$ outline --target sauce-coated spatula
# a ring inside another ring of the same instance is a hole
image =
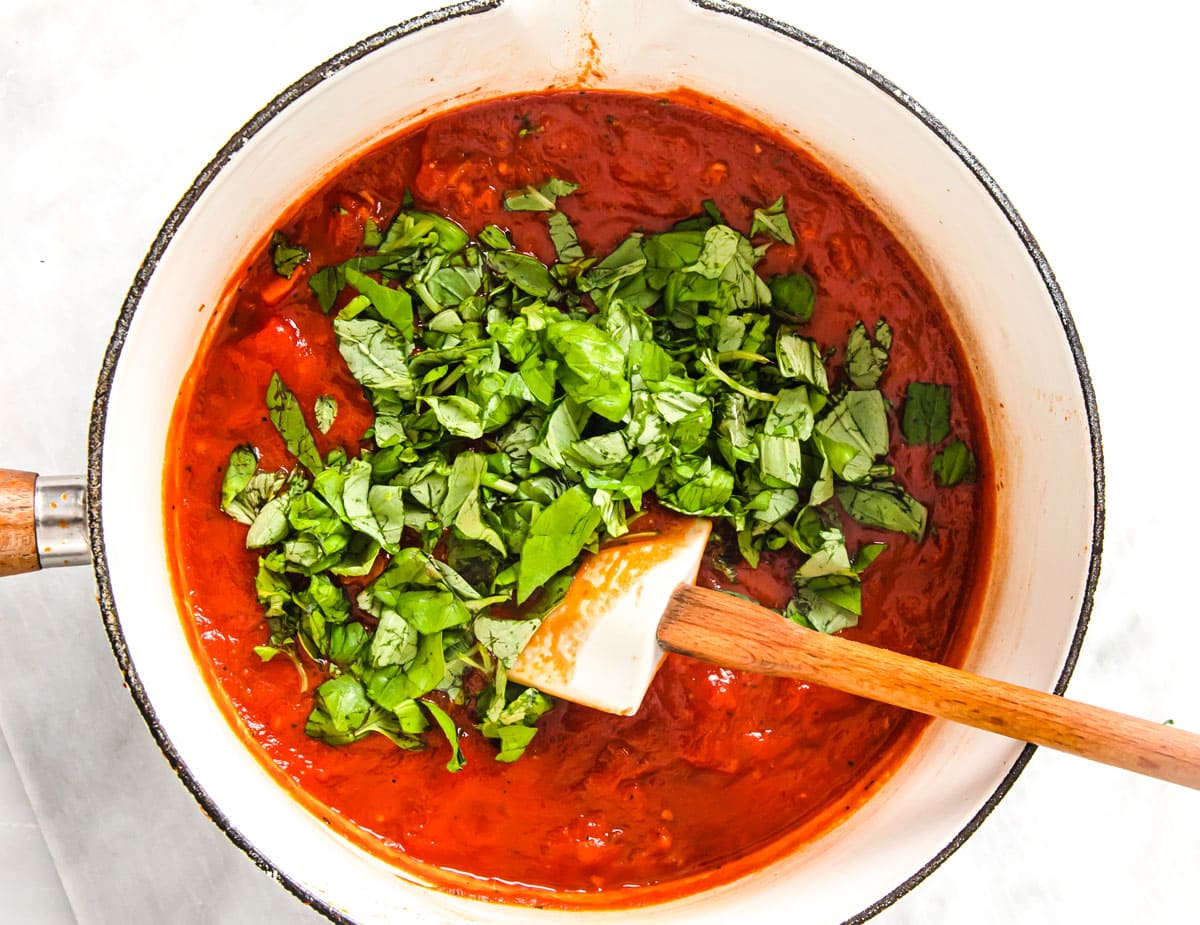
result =
[[[779,614],[735,596],[692,586],[709,533],[708,522],[687,520],[650,539],[605,549],[586,559],[563,604],[547,616],[510,673],[514,679],[572,701],[623,714],[635,713],[666,651],[678,652],[729,668],[795,678],[1048,747],[1200,790],[1200,735],[808,629],[781,618]]]

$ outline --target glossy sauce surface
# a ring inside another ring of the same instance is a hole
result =
[[[262,468],[287,467],[292,462],[266,415],[264,396],[272,372],[279,371],[306,409],[322,394],[333,394],[341,410],[329,435],[317,435],[318,448],[357,447],[372,411],[340,358],[330,325],[306,284],[310,272],[356,254],[368,217],[385,226],[408,189],[418,207],[450,215],[473,234],[492,221],[509,230],[518,248],[553,259],[543,215],[503,211],[502,191],[555,176],[579,183],[580,191],[561,202],[588,253],[604,254],[632,230],[663,231],[711,197],[733,227],[749,228],[752,209],[785,195],[796,246],[772,245],[759,272],[767,275],[803,267],[819,284],[818,309],[802,333],[835,350],[836,369],[852,324],[886,317],[896,336],[881,387],[889,402],[896,477],[930,510],[930,531],[922,543],[845,522],[849,548],[878,539],[890,547],[864,575],[862,621],[845,635],[935,660],[961,648],[972,624],[972,581],[989,554],[991,523],[989,467],[978,403],[959,347],[935,295],[904,249],[867,207],[809,156],[699,97],[680,95],[669,100],[600,92],[565,92],[498,100],[450,112],[385,143],[340,172],[279,224],[286,236],[310,249],[313,258],[288,281],[276,276],[266,247],[242,269],[180,398],[166,471],[168,523],[177,588],[203,665],[229,714],[271,768],[320,816],[358,842],[450,890],[542,905],[621,905],[657,901],[731,879],[771,860],[829,827],[876,789],[906,752],[920,722],[900,711],[804,684],[739,674],[675,656],[667,658],[638,715],[622,718],[561,702],[546,716],[526,756],[513,765],[494,762],[495,748],[475,731],[470,707],[453,707],[468,765],[458,775],[445,772],[446,744],[404,753],[379,736],[339,749],[306,737],[303,727],[322,671],[308,664],[310,693],[301,693],[295,668],[283,658],[264,665],[252,649],[269,636],[253,591],[257,554],[244,548],[245,528],[219,511],[220,484],[230,449],[247,441],[259,448]],[[933,486],[930,447],[910,447],[900,438],[896,412],[912,379],[952,385],[952,432],[968,440],[980,461],[979,482],[945,489]],[[783,553],[731,580],[706,557],[698,581],[743,592],[775,607],[786,603],[798,557]]]

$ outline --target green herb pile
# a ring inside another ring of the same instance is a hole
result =
[[[405,206],[386,230],[368,223],[364,255],[313,273],[309,285],[332,322],[341,355],[376,411],[362,451],[319,454],[300,402],[276,374],[266,397],[270,417],[298,464],[288,473],[260,471],[252,446],[233,450],[222,488],[222,510],[248,526],[246,545],[262,551],[255,585],[272,633],[260,656],[313,660],[330,676],[316,690],[306,732],[331,744],[346,744],[378,732],[405,749],[421,748],[435,723],[451,744],[450,770],[463,766],[454,721],[428,695],[436,690],[463,704],[465,676],[474,669],[488,680],[472,704],[479,730],[497,743],[501,762],[519,758],[552,702],[543,694],[508,681],[505,673],[546,613],[562,600],[581,553],[627,532],[649,495],[678,512],[719,519],[750,566],[766,551],[792,546],[805,554],[785,616],[827,633],[854,625],[861,610],[860,573],[885,548],[879,543],[848,551],[837,508],[864,524],[922,538],[927,510],[895,481],[889,450],[887,403],[876,386],[887,365],[892,333],[885,322],[851,331],[842,376],[831,377],[823,348],[800,332],[814,310],[814,286],[802,272],[761,279],[754,268],[773,241],[794,242],[782,199],[755,211],[748,235],[730,227],[710,201],[699,215],[661,234],[633,234],[602,259],[586,255],[557,200],[576,191],[574,184],[555,179],[505,195],[508,209],[545,211],[558,260],[550,266],[515,249],[503,229],[489,225],[473,240],[452,220]],[[902,428],[912,442],[939,444],[950,434],[949,386],[911,383]],[[933,462],[940,483],[949,485],[972,475],[973,457],[956,439]],[[288,277],[309,258],[306,249],[275,235],[276,270]],[[350,602],[344,580],[369,575],[382,552],[387,566]],[[338,408],[323,395],[312,412],[319,431],[328,431]]]

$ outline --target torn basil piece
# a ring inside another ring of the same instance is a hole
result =
[[[933,458],[931,466],[938,485],[942,487],[950,487],[965,482],[973,481],[976,476],[976,463],[974,455],[965,442],[960,439],[955,439]]]
[[[785,610],[785,616],[800,624],[823,633],[832,634],[857,625],[861,610],[861,587],[856,578],[844,576],[830,576],[826,578],[809,581],[797,587],[795,596],[788,604]]]
[[[323,434],[327,434],[331,428],[337,416],[338,406],[336,399],[332,395],[324,394],[315,399],[314,414],[318,429]]]
[[[273,265],[276,273],[285,278],[290,279],[297,267],[309,259],[309,251],[302,246],[290,244],[281,232],[275,231],[272,237],[272,255]]]
[[[551,177],[539,186],[532,185],[505,192],[503,197],[504,207],[507,211],[537,211],[552,212],[556,207],[558,198],[572,194],[579,188],[577,184],[557,178]]]
[[[592,539],[601,520],[600,512],[592,503],[590,496],[581,486],[575,486],[560,495],[534,517],[520,554],[516,602],[522,603],[551,577],[571,564]]]
[[[845,357],[845,369],[852,383],[859,389],[875,389],[887,367],[892,341],[891,327],[881,318],[876,323],[873,336],[868,334],[865,324],[861,321],[857,322],[850,332]]]
[[[857,521],[867,526],[903,533],[918,542],[924,537],[927,521],[927,509],[918,501],[910,496],[903,487],[893,482],[881,481],[867,487],[847,485],[837,489],[836,495],[846,512]]]
[[[314,475],[325,467],[304,417],[300,404],[296,397],[287,387],[279,375],[275,372],[269,385],[266,398],[270,420],[283,439],[288,450],[295,457]]]
[[[950,409],[951,391],[950,386],[933,383],[911,382],[907,388],[902,423],[902,431],[907,441],[912,444],[936,445],[946,438],[950,431]]]
[[[815,426],[820,448],[835,474],[847,482],[858,483],[868,479],[876,459],[888,452],[890,445],[885,407],[881,393],[876,390],[847,392],[838,402],[831,406]]]
[[[466,763],[458,739],[458,730],[453,720],[441,707],[429,700],[420,700],[421,703],[442,732],[451,748],[451,756],[446,765],[447,771],[456,772],[462,769]]]
[[[566,263],[582,260],[585,255],[574,229],[566,215],[555,210],[549,215],[548,220],[549,233],[557,255],[561,262]]]
[[[251,522],[231,510],[235,501],[247,487],[257,471],[257,454],[252,446],[245,444],[237,447],[231,452],[222,481],[220,506],[222,511],[247,524]]]
[[[778,241],[791,245],[795,245],[795,239],[786,215],[785,196],[780,196],[774,203],[767,207],[755,209],[753,213],[750,237],[755,237],[761,234],[766,235]]]
[[[771,298],[770,304],[772,314],[789,324],[804,324],[810,321],[814,310],[816,293],[814,284],[809,276],[803,273],[776,275],[766,282]]]
[[[499,619],[481,615],[475,621],[473,627],[476,638],[508,668],[512,668],[517,658],[541,623],[541,619]]]

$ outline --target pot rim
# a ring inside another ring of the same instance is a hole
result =
[[[304,903],[334,922],[353,925],[353,921],[280,870],[246,838],[197,781],[164,730],[131,659],[117,611],[104,548],[102,497],[102,460],[108,405],[116,368],[136,311],[160,260],[195,204],[234,155],[277,115],[328,78],[379,49],[429,27],[499,8],[508,0],[465,0],[409,19],[368,36],[321,63],[279,93],[232,136],[201,171],[165,220],[133,279],[103,357],[90,418],[87,475],[87,525],[102,618],[112,649],[133,698],[164,757],[207,816],[261,869]],[[955,154],[980,183],[1012,227],[1036,267],[1057,314],[1076,369],[1087,418],[1093,476],[1093,515],[1090,558],[1077,623],[1053,692],[1062,695],[1074,671],[1089,621],[1099,576],[1105,514],[1105,492],[1102,443],[1096,397],[1078,333],[1060,287],[1038,243],[1009,199],[982,164],[937,117],[879,72],[840,49],[800,29],[729,0],[685,0],[696,8],[737,18],[783,36],[819,52],[873,84],[914,116]],[[999,785],[952,840],[905,880],[842,924],[851,925],[867,921],[908,893],[948,859],[978,828],[1015,783],[1037,749],[1027,744]]]

